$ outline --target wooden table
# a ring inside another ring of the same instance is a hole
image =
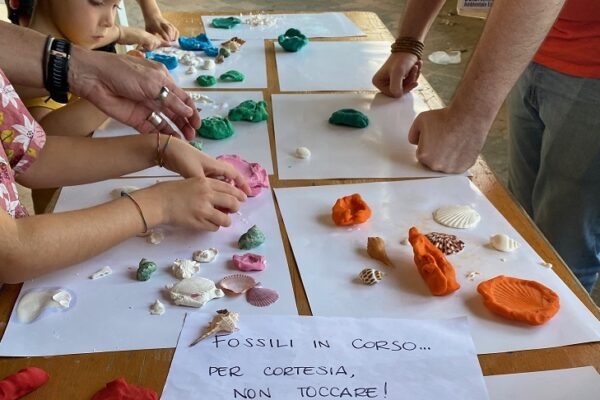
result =
[[[108,382],[122,376],[130,383],[150,388],[161,394],[175,349],[163,349],[49,357],[19,358],[0,358],[0,378],[28,366],[41,367],[50,373],[51,379],[47,384],[26,399],[87,399]],[[592,312],[600,319],[600,312],[587,293],[516,202],[499,182],[481,158],[473,169],[474,175],[472,180],[493,204],[538,253],[545,260],[553,264],[554,270]],[[600,372],[600,343],[592,343],[553,348],[486,355],[478,356],[484,375],[489,375],[557,369],[592,365]],[[299,313],[303,315],[311,315],[310,308],[279,210],[277,212],[281,230],[284,234],[283,240]],[[392,40],[393,38],[376,14],[363,12],[347,12],[348,16],[367,34],[367,38],[347,38],[341,40]],[[199,13],[165,13],[165,17],[174,23],[185,37],[200,33],[201,20]],[[20,285],[5,285],[0,292],[0,334],[4,330],[20,289]],[[269,177],[274,188],[287,187],[383,181],[383,179],[327,180],[298,180],[280,181],[276,175]],[[266,50],[269,88],[263,91],[267,100],[272,93],[280,93],[275,60],[275,49],[272,41],[266,41]],[[421,77],[419,93],[433,109],[442,106],[442,102],[426,81]],[[272,147],[275,142],[272,118],[269,122],[269,131]],[[276,168],[275,149],[272,148],[273,164]],[[55,200],[49,199],[51,207]]]

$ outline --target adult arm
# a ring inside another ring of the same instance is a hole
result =
[[[448,108],[421,113],[414,122],[409,133],[410,143],[418,144],[417,157],[420,162],[433,170],[451,173],[461,173],[474,164],[496,115],[508,93],[520,75],[531,60],[561,10],[565,0],[532,0],[525,2],[518,0],[495,0],[483,32],[462,80]]]
[[[161,13],[156,0],[138,0],[144,18],[146,30],[151,33],[158,34],[164,39],[170,41],[178,40],[179,32],[174,25],[164,18]]]

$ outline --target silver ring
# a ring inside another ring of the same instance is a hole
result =
[[[152,112],[147,118],[146,120],[156,127],[162,123],[163,122],[163,118],[161,116],[154,112]]]
[[[161,102],[167,101],[166,100],[169,95],[170,93],[169,87],[163,86],[160,90],[159,94],[157,99]]]

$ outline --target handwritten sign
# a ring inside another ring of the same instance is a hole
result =
[[[338,399],[436,399],[478,400],[489,399],[487,393],[466,318],[435,320],[364,319],[285,316],[259,316],[241,315],[240,320],[240,331],[229,335],[216,335],[208,338],[193,347],[188,346],[200,333],[213,315],[194,313],[187,315],[163,393],[162,399]]]

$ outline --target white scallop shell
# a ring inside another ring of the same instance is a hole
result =
[[[208,248],[210,249],[201,250],[194,252],[193,257],[194,260],[201,263],[209,263],[215,260],[218,254],[218,250],[215,248]]]
[[[515,250],[521,246],[518,242],[507,235],[503,234],[497,234],[490,237],[490,245],[494,248],[499,251],[506,252],[511,252]]]
[[[441,207],[432,214],[435,221],[445,226],[461,229],[471,228],[477,225],[481,218],[481,216],[472,207],[465,205],[453,205],[451,206]]]

